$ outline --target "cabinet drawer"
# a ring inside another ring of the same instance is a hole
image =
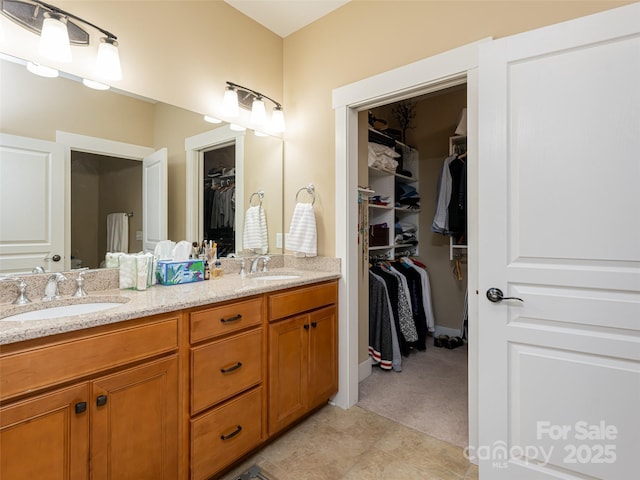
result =
[[[207,479],[261,443],[262,439],[262,386],[219,407],[191,422],[191,476],[193,480]]]
[[[239,302],[235,302],[227,305],[207,309],[191,313],[190,318],[190,338],[192,343],[238,330],[250,326],[260,324],[262,320],[262,298]]]
[[[262,329],[257,329],[249,332],[238,334],[230,338],[191,349],[192,377],[191,381],[192,399],[191,411],[192,415],[259,383],[262,379],[262,370],[263,342]]]
[[[286,292],[269,295],[269,320],[273,320],[290,316],[299,313],[311,310],[337,302],[337,282],[332,282],[323,284],[291,290]]]
[[[0,392],[3,400],[27,392],[50,386],[114,367],[175,350],[178,346],[178,324],[179,316],[175,315],[152,323],[139,325],[57,343],[10,355],[0,358]]]

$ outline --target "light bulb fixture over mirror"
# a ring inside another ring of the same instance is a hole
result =
[[[98,31],[102,34],[98,44],[95,72],[98,79],[109,81],[122,79],[122,75],[119,57],[117,37],[112,33],[88,21],[55,6],[38,0],[1,0],[1,13],[17,24],[40,36],[38,55],[41,60],[47,60],[57,62],[70,62],[72,58],[71,46],[86,45],[91,45],[91,37],[86,26]]]
[[[285,127],[283,107],[280,103],[265,95],[252,89],[227,81],[227,84],[223,100],[223,113],[229,117],[234,118],[238,116],[240,107],[251,111],[250,121],[254,127],[265,127],[265,130],[281,133],[285,131]],[[265,103],[264,98],[273,103],[274,107],[271,119],[267,119]]]

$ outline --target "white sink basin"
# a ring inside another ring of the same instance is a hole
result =
[[[0,321],[4,320],[17,321],[40,320],[52,319],[62,317],[93,313],[124,305],[122,302],[93,302],[91,303],[82,303],[45,308],[12,315],[0,319]]]
[[[254,277],[255,280],[268,281],[279,281],[300,278],[300,275],[288,274],[275,274],[271,275],[263,275],[256,277]]]

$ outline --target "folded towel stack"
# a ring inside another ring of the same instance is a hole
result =
[[[250,250],[254,253],[262,254],[266,254],[268,250],[268,244],[267,227],[265,213],[262,205],[257,205],[248,207],[245,216],[245,221],[243,235],[243,245],[245,250]]]
[[[105,258],[105,262],[109,268],[119,267],[119,289],[126,289],[146,290],[150,286],[155,284],[155,258],[153,254],[148,253],[128,254],[120,253],[116,255],[108,252]]]
[[[297,203],[295,207],[286,244],[286,249],[294,251],[294,256],[301,257],[313,257],[317,255],[317,236],[315,216],[312,203]]]

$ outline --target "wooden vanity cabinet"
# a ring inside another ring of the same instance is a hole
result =
[[[263,324],[263,296],[190,311],[190,478],[194,480],[208,479],[230,465],[236,460],[260,445],[264,439],[264,370],[266,351]]]
[[[337,391],[338,372],[337,351],[337,282],[333,281],[312,286],[296,288],[268,295],[269,324],[268,331],[269,338],[268,427],[270,435],[278,432],[310,411],[328,401]]]
[[[31,478],[44,479],[137,479],[178,478],[178,361],[177,356],[179,316],[165,315],[106,327],[101,327],[24,342],[3,347],[0,357],[0,476],[4,480]]]

